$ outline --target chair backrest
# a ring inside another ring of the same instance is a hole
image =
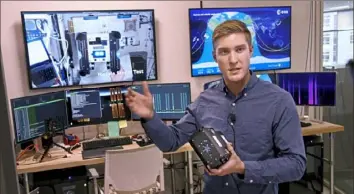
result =
[[[106,151],[105,158],[105,173],[104,188],[105,194],[109,194],[110,188],[113,188],[120,193],[129,193],[133,191],[137,191],[148,188],[153,185],[159,182],[160,190],[163,191],[164,189],[164,178],[163,157],[163,153],[153,144],[147,146],[138,148],[133,150],[114,150]]]

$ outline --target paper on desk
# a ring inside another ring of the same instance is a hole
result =
[[[127,126],[127,120],[120,120],[119,123],[119,127],[122,128],[126,128]]]
[[[119,123],[116,121],[110,121],[106,124],[108,124],[108,133],[109,137],[118,137],[119,135],[119,128],[120,130]]]

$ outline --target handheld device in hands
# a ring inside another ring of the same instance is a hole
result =
[[[189,142],[192,147],[203,163],[205,167],[213,169],[217,169],[228,161],[231,155],[227,148],[227,141],[223,135],[220,131],[216,131],[212,128],[206,128],[202,127],[199,131],[194,134]]]

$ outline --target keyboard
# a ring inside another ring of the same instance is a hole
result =
[[[123,147],[121,146],[115,146],[113,147],[106,147],[94,149],[88,150],[83,150],[82,153],[82,158],[85,159],[100,158],[104,158],[105,156],[106,151],[109,150],[116,150],[123,149]]]
[[[112,138],[95,140],[84,142],[82,144],[82,149],[85,150],[89,150],[103,148],[119,146],[128,145],[133,143],[130,137],[118,137],[116,138]]]
[[[114,138],[104,139],[94,140],[82,143],[82,150],[83,148],[82,155],[83,159],[100,158],[104,157],[107,150],[112,150],[123,149],[122,145],[128,145],[133,143],[130,137],[117,137],[119,138]]]

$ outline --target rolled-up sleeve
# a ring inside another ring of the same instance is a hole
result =
[[[306,169],[306,157],[300,122],[294,101],[293,100],[289,93],[285,93],[279,101],[276,111],[273,123],[273,139],[276,151],[276,157],[262,161],[244,161],[245,167],[245,172],[242,177],[243,181],[250,183],[268,184],[269,183],[278,183],[295,181],[301,179]]]

